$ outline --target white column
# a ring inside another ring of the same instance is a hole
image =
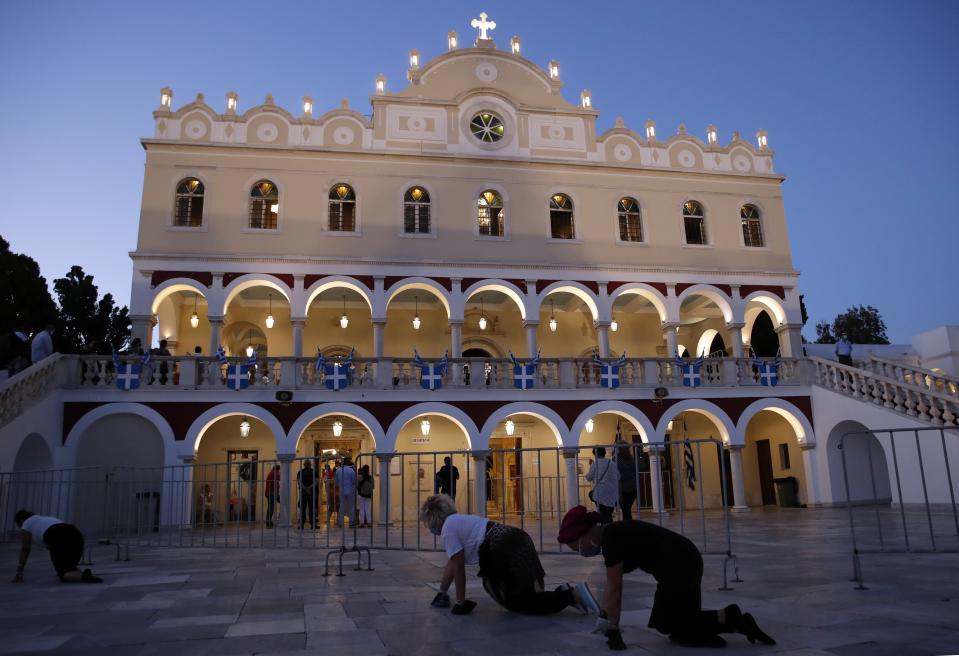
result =
[[[744,358],[744,352],[743,337],[742,330],[746,324],[733,322],[726,324],[726,327],[729,332],[732,344],[733,357],[738,358]]]
[[[378,359],[384,357],[384,332],[386,320],[384,319],[374,319],[372,323],[373,327],[374,356]]]
[[[379,490],[379,508],[380,524],[383,526],[389,526],[390,522],[390,486],[391,482],[390,469],[391,460],[393,456],[390,454],[377,454],[376,457],[379,462],[379,479],[376,483]]]
[[[609,326],[610,322],[606,321],[599,321],[595,323],[597,335],[598,346],[600,357],[607,358],[610,356],[609,345]]]
[[[213,317],[209,317],[209,321],[211,329],[210,346],[207,356],[213,356],[220,346],[222,325],[223,326],[224,317],[220,316],[215,316]]]
[[[137,315],[130,316],[131,328],[131,339],[136,338],[140,339],[144,351],[150,350],[152,343],[152,330],[155,323],[153,319],[152,315]]]
[[[537,333],[539,322],[537,321],[528,320],[523,322],[526,333],[526,337],[528,356],[531,358],[535,357],[538,350]]]
[[[799,446],[802,454],[806,483],[806,498],[803,500],[807,507],[820,507],[822,504],[819,480],[819,471],[816,460],[816,443],[801,443]]]
[[[744,446],[736,445],[730,445],[726,447],[729,453],[730,461],[730,471],[732,479],[733,495],[733,505],[732,510],[735,512],[744,512],[750,510],[746,504],[741,453]]]
[[[658,513],[661,511],[665,512],[663,487],[660,460],[660,449],[655,447],[647,448],[650,466],[650,475],[652,502],[652,507],[653,511]]]
[[[677,333],[678,323],[668,322],[663,324],[663,332],[667,347],[666,358],[673,359],[677,356],[678,342]]]
[[[292,461],[295,457],[295,454],[277,454],[277,458],[280,462],[281,468],[281,480],[280,484],[281,494],[280,504],[281,514],[277,525],[283,528],[290,528],[292,525],[293,509],[292,502]]]
[[[578,494],[578,478],[577,463],[578,449],[564,449],[563,454],[565,465],[565,482],[566,488],[567,510],[580,504]]]
[[[293,351],[292,355],[295,357],[303,357],[303,331],[306,319],[304,318],[295,318],[291,320],[293,332]]]
[[[803,357],[803,350],[801,332],[802,324],[783,324],[775,330],[779,337],[780,347],[782,357],[796,358]]]
[[[450,346],[450,357],[455,358],[461,357],[462,351],[462,321],[450,320],[451,341]]]
[[[475,507],[472,514],[478,515],[483,517],[487,517],[486,466],[486,458],[490,452],[488,451],[473,451],[471,454],[474,460],[473,466]]]

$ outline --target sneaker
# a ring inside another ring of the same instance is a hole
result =
[[[572,588],[573,606],[579,610],[583,614],[594,614],[599,615],[601,611],[599,605],[586,582],[581,582]]]

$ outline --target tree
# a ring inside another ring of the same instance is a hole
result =
[[[57,308],[50,294],[46,281],[40,274],[39,264],[27,255],[12,252],[7,241],[0,237],[0,363],[6,363],[21,349],[15,348],[16,341],[12,337],[14,332],[20,332],[29,336],[57,319]],[[29,357],[28,347],[25,355]]]
[[[81,267],[74,265],[67,275],[54,281],[54,288],[59,301],[60,311],[59,327],[61,348],[66,352],[85,354],[107,354],[125,349],[130,338],[130,324],[127,307],[116,307],[112,295],[108,293],[98,300],[98,287],[94,284],[92,275],[86,275]]]
[[[836,316],[831,325],[824,321],[817,324],[817,343],[829,344],[836,342],[839,336],[845,335],[850,342],[860,344],[890,344],[886,332],[886,326],[878,310],[871,306],[865,306],[851,307],[844,313]]]
[[[816,324],[816,328],[817,338],[816,343],[823,344],[831,344],[836,343],[836,338],[832,333],[831,328],[829,323],[825,321],[822,321]]]

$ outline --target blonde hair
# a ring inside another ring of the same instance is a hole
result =
[[[438,494],[428,497],[421,507],[419,515],[420,521],[430,529],[440,529],[448,516],[456,513],[456,509],[455,504],[451,498],[444,494]]]

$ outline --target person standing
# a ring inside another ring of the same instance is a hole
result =
[[[21,547],[14,583],[23,582],[23,572],[35,539],[49,550],[52,563],[61,582],[102,583],[102,579],[93,575],[89,567],[81,572],[78,568],[79,563],[83,556],[84,540],[82,533],[74,526],[54,517],[37,515],[21,508],[15,515],[14,522],[21,531]]]
[[[280,499],[280,493],[281,471],[279,463],[273,465],[266,478],[265,489],[265,495],[267,502],[267,509],[265,522],[266,528],[273,528],[274,524],[274,517],[277,503]]]
[[[350,526],[355,526],[357,521],[356,514],[356,473],[353,467],[350,457],[346,455],[341,466],[334,473],[334,480],[335,484],[339,489],[339,511],[338,515],[337,526],[342,527],[344,524],[344,516],[348,516],[350,521]]]
[[[297,474],[297,483],[299,494],[300,517],[299,522],[299,529],[303,529],[308,518],[311,529],[315,529],[316,514],[315,509],[316,480],[312,466],[311,461],[307,459],[300,470]]]
[[[369,465],[363,465],[359,471],[357,490],[359,506],[359,527],[362,528],[372,526],[372,517],[371,512],[372,498],[375,487],[375,483],[371,474]]]
[[[153,355],[165,357],[170,357],[171,353],[169,350],[167,340],[163,339],[159,341],[158,348],[153,350]],[[163,360],[159,365],[159,381],[161,385],[166,385],[169,372],[169,363]],[[152,384],[152,378],[149,383]]]
[[[636,460],[632,454],[632,448],[624,445],[617,449],[616,462],[619,480],[620,506],[623,520],[632,520],[632,506],[637,496],[636,477],[637,479]]]
[[[455,501],[456,495],[456,482],[460,477],[458,468],[452,465],[451,457],[447,456],[444,459],[444,464],[437,473],[436,480],[435,492],[447,495]]]
[[[835,352],[838,362],[841,364],[849,366],[853,366],[853,362],[851,357],[852,349],[852,344],[844,333],[840,335],[835,347]]]
[[[612,522],[612,514],[619,497],[619,472],[615,464],[606,458],[606,451],[604,447],[597,447],[592,450],[596,459],[590,467],[585,477],[587,481],[592,482],[593,486],[589,497],[598,506],[600,519],[604,525]]]
[[[55,331],[55,325],[51,323],[46,326],[44,330],[39,331],[33,338],[31,342],[31,364],[35,364],[52,355],[53,349],[52,337]]]
[[[767,645],[776,645],[775,640],[761,630],[751,614],[742,612],[738,605],[732,604],[720,610],[702,610],[701,603],[702,557],[695,545],[684,536],[654,524],[636,520],[602,524],[598,513],[589,511],[583,506],[575,506],[567,512],[562,521],[557,540],[588,558],[602,554],[605,563],[606,579],[603,607],[597,629],[604,632],[611,650],[627,650],[619,628],[624,574],[639,569],[652,575],[657,583],[648,626],[670,637],[673,642],[692,647],[724,647],[726,642],[718,633],[742,633],[752,643],[757,641]]]

